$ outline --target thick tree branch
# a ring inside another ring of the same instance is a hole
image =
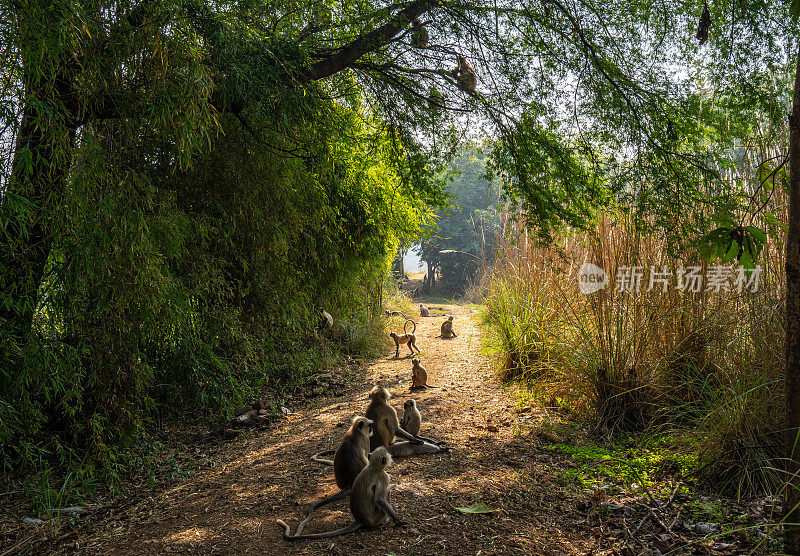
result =
[[[416,0],[389,19],[385,24],[370,32],[357,38],[340,49],[334,54],[301,71],[300,82],[316,81],[333,75],[349,67],[367,53],[374,51],[390,43],[396,35],[409,26],[410,22],[431,9],[434,5],[433,0]]]

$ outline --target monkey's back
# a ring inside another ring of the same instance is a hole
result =
[[[357,476],[368,464],[369,442],[367,437],[359,433],[352,432],[345,435],[344,439],[334,454],[334,472],[337,485],[341,490],[351,488],[354,481]]]
[[[365,417],[374,421],[373,431],[373,435],[370,439],[370,452],[381,446],[388,448],[395,438],[395,432],[399,424],[397,413],[395,409],[390,405],[384,402],[378,402],[372,401],[365,412]]]
[[[412,388],[418,388],[423,387],[427,385],[427,372],[425,368],[418,364],[413,367],[412,373]]]
[[[383,469],[367,466],[359,474],[353,483],[350,498],[350,509],[355,519],[367,527],[379,527],[386,519],[386,514],[378,504],[378,499],[387,498],[389,478]]]

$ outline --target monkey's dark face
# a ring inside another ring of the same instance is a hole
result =
[[[417,365],[419,364],[420,360],[415,358],[413,359],[412,360],[412,365],[416,366]]]
[[[373,427],[373,422],[369,420],[365,419],[360,423],[360,427],[362,430],[365,435],[370,436],[372,435]]]
[[[373,422],[366,418],[360,417],[354,425],[355,429],[366,436],[371,438],[373,431]]]

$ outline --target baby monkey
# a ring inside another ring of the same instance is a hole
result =
[[[421,415],[417,407],[415,399],[409,399],[404,404],[404,410],[403,417],[401,421],[401,427],[414,436],[418,436],[421,428]]]
[[[401,422],[401,427],[411,434],[427,443],[439,446],[442,446],[442,443],[419,435],[421,428],[421,414],[414,399],[409,399],[404,404],[404,410]]]

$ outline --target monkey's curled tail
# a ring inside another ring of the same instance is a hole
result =
[[[347,498],[349,496],[351,489],[347,488],[334,495],[324,498],[318,502],[311,506],[305,519],[299,523],[296,531],[295,536],[301,535],[302,531],[307,523],[311,520],[315,510],[327,504]]]
[[[345,527],[340,529],[324,533],[300,535],[291,535],[290,526],[280,519],[275,522],[284,528],[284,538],[291,541],[298,540],[309,540],[331,538],[346,534],[352,533],[360,530],[363,526],[360,522],[356,521]]]
[[[314,454],[310,457],[313,461],[319,463],[333,466],[334,464],[332,460],[321,457],[322,456],[335,454],[335,450],[325,450]]]
[[[403,315],[406,319],[403,330],[404,330],[404,333],[409,334],[414,334],[416,329],[416,324],[415,322],[404,315]],[[408,323],[412,323],[413,327],[411,331],[412,332],[408,332],[407,327]]]

